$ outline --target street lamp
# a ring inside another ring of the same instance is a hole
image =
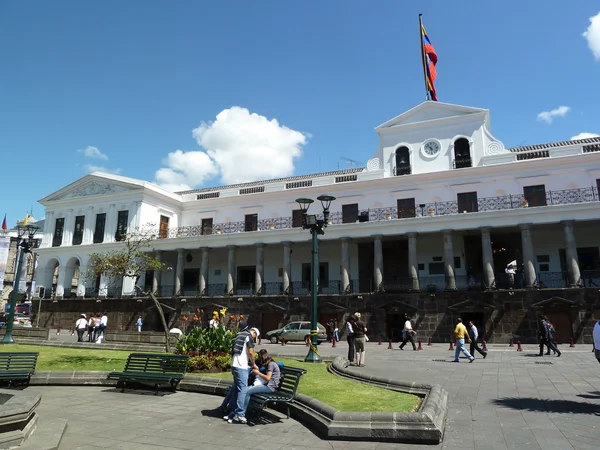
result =
[[[317,215],[309,215],[308,210],[314,200],[307,198],[299,198],[295,200],[299,205],[302,212],[302,228],[310,230],[312,237],[312,260],[311,281],[312,311],[310,341],[310,348],[304,362],[321,362],[322,360],[317,350],[318,342],[318,299],[317,295],[319,272],[318,241],[318,235],[324,235],[328,222],[331,202],[337,198],[329,195],[322,195],[316,198],[321,202],[323,210],[323,219],[317,219]]]
[[[31,253],[31,249],[35,247],[34,235],[40,227],[33,225],[21,225],[17,225],[17,240],[16,269],[13,281],[13,290],[11,294],[9,314],[6,325],[6,332],[4,337],[1,342],[3,344],[13,344],[14,340],[12,335],[14,318],[22,268],[23,261],[25,253]]]

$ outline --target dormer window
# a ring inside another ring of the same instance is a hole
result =
[[[472,167],[472,160],[470,152],[470,143],[468,139],[464,138],[458,138],[454,143],[454,169]]]
[[[402,146],[395,150],[395,161],[394,174],[395,176],[411,174],[411,170],[409,149],[406,146]]]

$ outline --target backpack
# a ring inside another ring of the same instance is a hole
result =
[[[547,332],[550,338],[553,338],[554,334],[555,336],[556,331],[554,327],[550,322],[546,322],[546,326]]]

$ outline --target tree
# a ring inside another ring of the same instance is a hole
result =
[[[147,270],[160,270],[164,269],[164,264],[148,253],[156,236],[153,225],[149,224],[141,231],[129,233],[122,236],[122,249],[114,250],[103,253],[91,253],[89,267],[86,274],[87,279],[95,280],[101,276],[108,280],[110,285],[127,278],[133,278],[136,286],[140,277],[145,275]],[[169,330],[162,307],[151,288],[142,293],[151,297],[158,311],[165,334],[167,352],[171,351],[169,339]]]

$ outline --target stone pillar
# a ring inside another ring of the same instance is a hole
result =
[[[161,270],[155,270],[153,271],[152,292],[156,294],[157,294],[160,285],[161,277]],[[156,253],[155,257],[158,262],[161,262],[162,258],[163,251],[156,251]]]
[[[101,274],[100,278],[98,292],[98,296],[101,297],[107,297],[108,291],[108,280],[106,276]]]
[[[291,241],[283,241],[283,254],[282,283],[283,295],[290,295],[291,279]]]
[[[580,280],[580,271],[578,259],[576,243],[573,228],[574,224],[574,220],[562,221],[565,241],[565,251],[566,263],[569,279],[569,287],[577,287]]]
[[[116,223],[115,208],[115,204],[110,204],[108,210],[106,217],[105,226],[105,230],[104,243],[115,242],[114,236],[116,232]]]
[[[54,213],[55,212],[51,211],[46,213],[45,218],[44,231],[44,235],[42,239],[42,248],[48,248],[52,246],[52,240],[54,232],[55,226],[55,222]]]
[[[82,244],[86,245],[87,244],[91,244],[93,239],[93,233],[94,229],[93,216],[94,206],[89,206],[85,216],[84,227],[84,231]]]
[[[175,251],[177,251],[177,260],[176,265],[174,293],[172,294],[175,296],[182,296],[181,290],[183,285],[184,261],[184,248],[180,248]]]
[[[444,242],[444,267],[446,288],[445,289],[449,291],[455,291],[456,289],[455,268],[454,263],[453,240],[453,234],[452,230],[442,230],[443,234]]]
[[[208,284],[209,260],[209,247],[201,247],[201,260],[200,264],[199,285],[200,295],[206,295],[207,288]]]
[[[72,240],[74,224],[73,211],[72,209],[69,209],[65,219],[62,241],[61,246],[72,245]]]
[[[64,297],[65,285],[67,276],[67,272],[66,267],[61,265],[59,268],[55,296],[57,299],[61,299]],[[69,281],[69,285],[70,285],[72,281]],[[18,280],[16,284],[18,287]]]
[[[349,237],[342,237],[341,240],[341,285],[340,287],[341,293],[350,293],[350,260]]]
[[[138,231],[137,228],[138,206],[140,202],[136,201],[133,201],[131,205],[129,212],[128,231],[129,233]]]
[[[383,288],[383,270],[384,272],[383,264],[382,235],[374,235],[374,282],[373,291],[377,292]]]
[[[492,246],[490,233],[491,231],[490,227],[481,227],[482,251],[483,273],[483,280],[485,284],[486,289],[493,289],[495,282],[495,272],[494,267]]]
[[[254,292],[259,295],[263,293],[264,269],[264,253],[265,243],[256,243],[256,260],[255,281]]]
[[[419,291],[420,289],[418,273],[417,240],[417,232],[411,232],[407,234],[408,238],[408,274],[413,291]]]
[[[536,280],[536,273],[534,263],[535,256],[531,232],[531,224],[520,224],[522,245],[524,272],[524,288],[533,288]]]
[[[80,271],[80,276],[78,280],[77,291],[76,296],[77,294],[77,298],[81,298],[81,299],[85,298],[86,288],[85,283],[83,279],[83,277]]]
[[[228,262],[227,281],[226,294],[234,295],[235,291],[236,269],[236,245],[227,245],[228,253]]]

